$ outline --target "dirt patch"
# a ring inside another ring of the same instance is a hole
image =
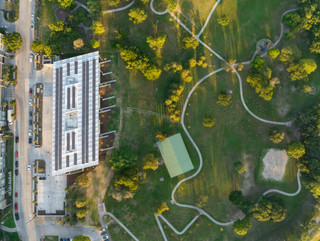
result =
[[[266,179],[270,179],[278,181],[281,181],[284,176],[287,162],[289,158],[285,150],[282,150],[270,149],[267,153],[263,159],[264,167],[264,171],[263,169],[262,176]]]
[[[71,11],[65,11],[61,8],[57,8],[55,12],[55,16],[58,21],[66,21],[67,17],[70,15]]]

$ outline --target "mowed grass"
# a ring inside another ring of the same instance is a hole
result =
[[[55,15],[54,16],[55,10],[58,6],[58,4],[50,1],[48,0],[42,0],[39,9],[39,18],[40,18],[38,22],[39,22],[39,36],[42,41],[45,41],[49,35],[50,34],[50,30],[47,26],[57,21]]]

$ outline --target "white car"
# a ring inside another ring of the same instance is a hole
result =
[[[30,173],[31,169],[31,165],[28,165],[28,170]]]
[[[29,98],[29,103],[30,107],[32,104],[32,100],[33,99]]]
[[[30,61],[32,64],[33,60],[33,56],[34,58],[33,54],[30,54]]]
[[[32,132],[33,131],[29,130],[29,137],[32,137]]]

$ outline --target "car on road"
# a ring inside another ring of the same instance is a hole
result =
[[[15,193],[15,197],[17,198],[18,197],[18,193],[16,191]]]
[[[105,232],[104,230],[101,234],[101,236],[103,236],[107,234],[106,230]]]
[[[33,62],[33,56],[34,58],[33,54],[30,54],[30,62]]]
[[[32,130],[29,130],[29,137],[32,137]]]
[[[46,180],[46,177],[39,177],[39,180]]]
[[[18,155],[18,151],[15,152],[15,156],[17,159]]]
[[[15,218],[18,222],[19,218],[19,214],[17,213],[15,213]]]
[[[29,125],[32,125],[32,119],[29,119]]]
[[[108,239],[108,236],[104,236],[102,237],[104,240]]]
[[[15,161],[15,167],[18,168],[18,161]]]
[[[34,28],[34,24],[32,22],[31,27],[32,28]]]
[[[15,175],[17,176],[19,174],[18,169],[15,169]]]
[[[17,135],[15,138],[15,142],[18,143],[19,141],[19,137]]]
[[[29,90],[29,94],[32,94],[33,89],[31,87]]]
[[[32,142],[32,138],[30,136],[28,142],[29,140],[29,144],[33,143]]]
[[[29,98],[29,103],[30,107],[32,104],[32,100],[33,99]]]
[[[101,228],[100,231],[101,232],[105,232],[107,230],[105,228]]]
[[[31,169],[31,165],[28,165],[28,170],[30,173]]]
[[[19,210],[18,209],[18,204],[16,202],[14,205],[15,211]]]
[[[32,113],[33,115],[32,111],[29,111],[30,118],[31,116],[32,118]]]

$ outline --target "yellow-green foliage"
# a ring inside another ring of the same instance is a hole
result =
[[[274,49],[270,49],[268,52],[268,54],[271,59],[275,59],[279,56],[280,52],[280,50],[276,48],[272,48]]]
[[[137,8],[133,8],[135,9],[131,9],[128,15],[129,15],[129,20],[133,22],[134,24],[138,24],[144,22],[146,20],[147,16],[147,15],[143,9]]]
[[[181,79],[186,82],[191,82],[193,79],[191,75],[191,74],[190,70],[184,69],[186,70],[182,70],[181,73]]]
[[[128,190],[132,191],[136,191],[138,189],[139,185],[139,177],[136,173],[135,175],[131,175],[130,177],[125,176],[121,176],[116,178],[114,184],[115,187],[121,188],[121,186],[123,186],[127,188]]]
[[[235,233],[242,236],[247,234],[248,228],[249,230],[252,226],[252,223],[250,219],[246,217],[244,219],[240,220],[240,219],[235,221],[232,227]]]
[[[162,202],[161,204],[157,209],[156,216],[160,216],[164,211],[168,211],[169,209],[166,203],[167,202]]]
[[[156,136],[156,138],[160,141],[164,141],[166,138],[167,136],[168,135],[161,132],[158,132]],[[166,103],[166,105],[170,105],[172,102],[170,99],[168,100],[165,101],[167,102],[168,101],[169,104]]]
[[[285,134],[283,131],[275,130],[274,130],[270,132],[270,136],[269,137],[272,142],[276,143],[276,144],[281,142],[284,138]]]
[[[154,37],[150,36],[147,37],[146,41],[149,45],[149,47],[155,51],[161,49],[162,49],[162,48],[166,41],[167,36],[163,34],[161,34]]]
[[[158,169],[158,158],[155,158],[153,154],[149,154],[143,159],[144,163],[143,169],[150,169],[154,170],[154,171]]]
[[[203,121],[203,125],[204,127],[208,127],[209,128],[214,126],[216,121],[215,122],[215,118],[211,117],[207,117],[209,118],[204,118]]]
[[[200,197],[199,197],[197,202],[196,205],[197,207],[201,208],[205,206],[208,200],[208,196],[206,195],[200,195]]]
[[[169,97],[165,102],[167,109],[170,115],[171,120],[175,122],[179,122],[180,118],[180,112],[181,111],[177,110],[177,103],[180,99],[180,97],[184,89],[185,88],[181,85],[173,85],[173,87],[171,91],[171,95]]]
[[[191,48],[196,49],[199,44],[199,43],[196,39],[191,36],[192,37],[185,37],[183,40],[184,44],[185,42],[185,47],[186,49]]]
[[[88,202],[87,198],[85,197],[87,196],[83,196],[79,197],[76,201],[76,203],[75,203],[77,208],[81,208],[85,206]]]
[[[178,6],[176,0],[166,0],[166,1],[168,5],[168,9],[171,13],[172,12],[176,11]]]
[[[199,60],[197,62],[196,58],[192,58],[189,60],[189,64],[190,68],[192,68],[196,66],[197,65],[202,67],[205,68],[207,67],[207,63],[205,62],[206,58],[205,56],[201,56]]]
[[[178,62],[173,62],[169,64],[166,64],[164,67],[165,72],[166,71],[173,71],[175,73],[181,71],[183,69],[182,65],[177,63]]]
[[[231,98],[232,100],[232,95],[230,94],[226,94],[222,93],[220,94],[219,94],[218,98],[217,103],[223,106],[227,106],[231,105],[232,101]]]
[[[230,19],[225,15],[224,15],[218,19],[218,23],[223,26],[225,26],[229,24],[230,23]]]
[[[94,22],[92,26],[89,28],[92,30],[94,34],[98,34],[99,35],[105,32],[105,29],[102,23],[100,22]]]
[[[83,218],[88,214],[89,210],[85,208],[86,209],[80,209],[76,211],[76,215],[79,219]]]
[[[84,187],[85,188],[90,186],[91,182],[91,178],[89,177],[84,173],[82,174],[78,177],[77,178],[75,182],[75,185]]]

